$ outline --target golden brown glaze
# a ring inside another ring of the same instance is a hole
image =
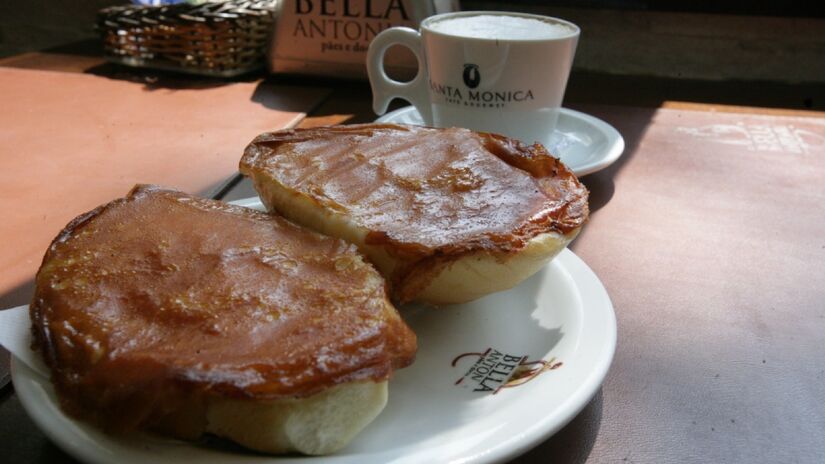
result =
[[[143,185],[123,197],[73,220],[50,245],[37,276],[35,296],[31,308],[35,346],[43,353],[64,406],[70,412],[95,419],[115,428],[128,428],[155,423],[165,415],[214,395],[261,400],[306,396],[341,383],[360,380],[385,380],[394,369],[412,363],[416,347],[415,336],[387,301],[384,281],[357,253],[354,246],[301,229],[283,219],[260,212]]]
[[[241,161],[241,171],[248,174],[261,169],[279,182],[309,196],[322,205],[348,214],[360,225],[373,232],[369,242],[394,244],[396,252],[423,255],[460,252],[469,249],[518,249],[538,233],[553,231],[564,234],[581,226],[588,214],[586,190],[569,170],[540,145],[527,146],[507,137],[455,128],[441,129],[389,124],[367,124],[281,131],[261,135],[252,142]]]

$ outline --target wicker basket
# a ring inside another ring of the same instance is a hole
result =
[[[146,6],[130,5],[110,7],[99,11],[97,26],[103,40],[105,58],[110,61],[131,66],[170,70],[210,76],[231,77],[262,67],[276,8],[280,0],[231,0],[223,2],[211,2],[199,5],[181,4],[162,6]]]

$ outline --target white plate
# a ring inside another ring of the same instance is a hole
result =
[[[13,382],[23,407],[47,436],[68,453],[81,460],[96,463],[147,463],[262,463],[266,462],[310,464],[318,461],[341,463],[407,463],[459,461],[463,463],[494,462],[517,456],[551,436],[573,418],[590,400],[604,379],[613,356],[616,340],[616,324],[612,304],[601,282],[582,260],[567,249],[536,275],[515,288],[466,304],[434,309],[415,306],[403,307],[401,313],[418,336],[419,350],[414,365],[396,372],[389,385],[390,399],[384,411],[345,450],[328,457],[275,457],[244,453],[144,435],[122,438],[111,437],[84,423],[70,419],[61,412],[50,382],[14,357],[12,364]],[[479,357],[471,354],[456,360],[461,354],[484,352],[488,347],[513,355],[526,355],[526,362],[544,360],[558,367],[542,372],[521,385],[500,389],[496,394],[473,392],[481,386],[469,376],[456,385]],[[241,205],[263,209],[257,198],[234,202]]]
[[[622,136],[615,128],[603,121],[587,114],[562,107],[557,124],[547,148],[554,155],[560,158],[578,177],[598,171],[607,167],[618,159],[624,151],[625,144]],[[413,106],[408,106],[386,114],[378,118],[376,122],[420,125],[424,124],[422,117]]]

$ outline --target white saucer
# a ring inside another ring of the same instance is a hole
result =
[[[579,176],[589,174],[605,168],[617,160],[623,152],[625,145],[623,137],[615,128],[603,121],[587,114],[566,108],[562,108],[553,134],[548,149],[552,154],[558,157]],[[423,119],[414,106],[408,106],[386,114],[378,118],[376,122],[424,125]]]
[[[14,387],[27,413],[48,437],[72,456],[87,462],[152,463],[284,463],[307,464],[323,462],[348,463],[497,462],[517,456],[548,438],[575,417],[600,387],[613,358],[616,341],[616,322],[612,304],[600,281],[581,259],[566,249],[543,270],[514,289],[467,304],[434,309],[415,306],[401,308],[402,315],[417,334],[419,349],[414,365],[396,372],[390,382],[388,407],[346,449],[329,457],[268,456],[210,447],[151,436],[113,437],[62,414],[50,381],[13,356],[12,368]],[[472,391],[480,385],[471,375],[464,376],[487,348],[527,358],[525,362],[544,360],[544,364],[531,364],[534,369],[546,364],[547,369],[520,385],[502,388],[495,394]],[[260,201],[256,197],[234,203],[262,210]]]

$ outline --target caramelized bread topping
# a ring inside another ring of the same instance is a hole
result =
[[[302,397],[345,382],[363,380],[385,381],[394,369],[412,363],[416,347],[415,337],[386,299],[385,283],[371,265],[365,263],[352,245],[302,229],[277,216],[146,186],[134,189],[126,198],[113,201],[72,221],[51,244],[36,279],[36,292],[31,308],[35,344],[44,355],[65,408],[79,415],[93,415],[114,427],[131,427],[150,422],[188,402],[206,400],[212,395],[259,400]]]
[[[366,243],[387,245],[394,254],[412,257],[461,254],[471,250],[513,251],[524,247],[527,241],[544,231],[566,234],[579,228],[588,216],[587,190],[565,166],[539,145],[527,146],[506,137],[456,128],[440,129],[389,124],[368,124],[280,131],[259,136],[248,147],[241,161],[241,172],[250,175],[261,172],[329,209],[348,215],[360,226],[370,230]]]

